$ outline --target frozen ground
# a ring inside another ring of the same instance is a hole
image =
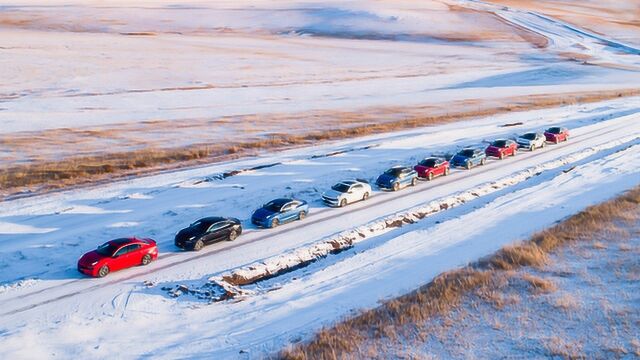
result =
[[[429,281],[434,275],[492,252],[504,244],[520,239],[586,206],[604,200],[640,182],[637,153],[640,139],[639,100],[635,98],[509,115],[335,143],[253,159],[154,176],[88,189],[2,202],[0,246],[2,273],[0,347],[6,357],[106,355],[116,346],[132,357],[163,356],[237,357],[242,349],[250,352],[242,356],[257,357],[277,349],[358,308],[374,306],[378,299],[397,295]],[[257,294],[239,302],[206,303],[190,297],[173,299],[159,288],[176,284],[201,285],[209,277],[319,240],[333,234],[518,172],[518,171],[592,148],[601,149],[586,158],[540,174],[524,182],[405,227],[376,236],[343,253],[323,259],[310,266],[259,285]],[[325,209],[318,201],[319,193],[340,177],[364,177],[371,180],[391,163],[412,163],[426,155],[546,126],[550,121],[571,127],[574,137],[568,142],[500,161],[469,171],[456,170],[448,177],[395,193],[375,193],[371,200],[342,209]],[[106,239],[126,234],[148,235],[158,239],[163,256],[149,267],[127,270],[99,280],[82,278],[74,269],[77,256]],[[242,219],[247,230],[236,242],[216,244],[197,254],[177,252],[171,243],[174,231],[201,216],[220,213]],[[311,215],[304,221],[269,230],[258,230],[246,223],[251,210],[272,197],[292,195],[312,201]],[[216,175],[228,170],[277,163],[271,167],[217,180]],[[328,157],[312,156],[350,149],[345,153]],[[123,345],[121,337],[112,334],[122,334],[136,347]],[[524,125],[505,128],[500,125],[522,121]],[[151,336],[155,339],[153,343],[141,341]]]

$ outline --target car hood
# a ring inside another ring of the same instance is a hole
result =
[[[254,212],[252,217],[260,219],[266,219],[276,213],[268,209],[263,208],[259,208],[261,209],[258,209]]]
[[[396,177],[387,174],[383,174],[379,176],[377,180],[378,183],[390,183],[396,180]]]
[[[95,262],[96,262],[108,257],[105,256],[100,254],[95,250],[85,254],[80,258],[78,262],[81,264],[86,265],[90,265]]]
[[[203,234],[202,233],[196,229],[190,228],[181,229],[176,236],[176,239],[183,240],[188,240],[193,237],[199,237]]]
[[[344,193],[331,189],[323,193],[323,196],[330,198],[337,199],[344,195]]]
[[[456,163],[465,162],[466,162],[471,159],[467,157],[462,155],[456,155],[452,158],[452,162]]]

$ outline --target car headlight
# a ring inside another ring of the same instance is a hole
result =
[[[188,241],[190,241],[194,239],[195,239],[196,236],[193,236],[189,238]]]
[[[98,262],[99,261],[95,261],[91,263],[91,266],[95,266]]]

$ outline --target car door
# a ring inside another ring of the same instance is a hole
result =
[[[477,165],[479,164],[481,159],[480,158],[480,153],[478,151],[474,151],[473,155],[471,159],[471,161],[473,165]]]
[[[363,191],[362,192],[363,186],[360,184],[355,184],[351,186],[347,195],[348,195],[348,202],[351,203],[361,199]]]
[[[136,250],[140,248],[140,244],[131,244],[123,246],[117,250],[109,263],[109,267],[111,271],[114,271],[126,268],[132,266],[132,261],[131,257],[136,254]]]
[[[229,225],[228,221],[221,221],[211,225],[207,231],[207,235],[204,242],[208,244],[219,241],[227,237],[228,235],[228,231]]]
[[[442,160],[436,160],[434,172],[434,175],[443,175],[445,170],[444,161]]]
[[[289,221],[293,219],[295,215],[295,202],[291,202],[286,204],[281,208],[281,211],[279,217],[279,221],[284,222],[285,222]]]

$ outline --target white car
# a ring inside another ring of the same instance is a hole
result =
[[[322,199],[327,205],[335,207],[342,207],[355,202],[368,199],[372,192],[372,188],[367,181],[358,179],[356,180],[345,180],[336,184],[329,190],[322,194]]]
[[[544,148],[546,145],[546,137],[541,133],[531,132],[522,135],[516,139],[516,142],[520,148],[524,148],[532,151],[538,148]]]

